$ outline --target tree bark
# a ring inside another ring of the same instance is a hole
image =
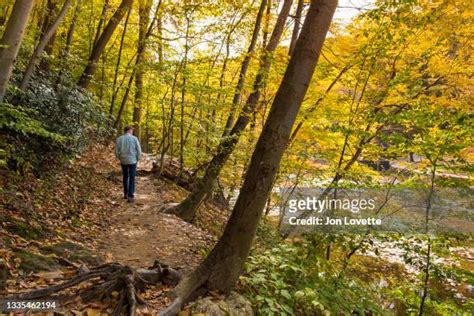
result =
[[[228,136],[232,127],[234,120],[235,113],[240,102],[243,88],[245,81],[246,75],[250,64],[251,58],[256,46],[257,41],[261,26],[264,11],[267,4],[267,0],[262,0],[261,5],[260,5],[250,43],[240,69],[239,78],[236,86],[234,95],[229,115],[227,119],[225,127],[223,136]]]
[[[309,85],[311,79],[337,4],[337,0],[313,0],[300,37],[297,42],[295,49],[273,103],[266,123],[255,149],[242,187],[231,216],[222,237],[205,262],[210,262],[213,271],[207,283],[210,287],[228,293],[235,284],[249,252],[252,241],[275,175],[288,140],[296,117]]]
[[[47,10],[43,24],[41,34],[41,38],[45,37],[44,36],[54,23],[53,19],[57,9],[57,0],[47,0]],[[52,36],[44,49],[44,51],[48,56],[52,55],[55,38],[56,33],[54,32]],[[48,59],[42,59],[40,63],[39,68],[44,72],[49,72],[50,68],[50,63]]]
[[[216,153],[206,168],[205,174],[197,183],[195,187],[185,200],[167,212],[173,213],[187,221],[192,221],[198,208],[204,200],[212,191],[215,185],[216,180],[225,163],[233,151],[239,139],[241,133],[246,127],[253,112],[256,111],[262,88],[271,64],[270,53],[275,51],[281,37],[292,4],[292,0],[285,0],[273,31],[267,46],[263,53],[261,64],[253,86],[253,91],[249,96],[238,118],[230,132],[228,137],[224,137],[218,146]]]
[[[103,24],[105,23],[107,12],[109,8],[110,3],[109,5],[110,0],[105,0],[103,5],[101,13],[95,34],[93,42],[93,46],[94,45],[96,44],[101,33]]]
[[[123,113],[124,109],[125,109],[129,94],[132,87],[134,77],[134,73],[133,71],[131,75],[130,75],[128,83],[119,108],[118,113],[113,125],[113,128],[116,129],[119,127]]]
[[[66,40],[64,48],[61,54],[60,55],[61,64],[61,68],[57,76],[56,83],[57,85],[61,83],[63,79],[63,75],[65,72],[65,66],[67,63],[69,59],[69,55],[74,34],[74,32],[77,21],[79,10],[80,10],[81,0],[77,0],[75,7],[73,16],[70,23],[68,30],[66,34]]]
[[[180,172],[180,176],[184,168],[184,128],[185,130],[184,121],[186,100],[185,100],[187,84],[186,85],[187,74],[188,56],[190,49],[189,41],[190,37],[191,19],[193,14],[196,7],[192,7],[190,11],[185,4],[185,13],[186,25],[184,49],[184,54],[182,64],[181,92],[180,111],[180,117],[179,134],[180,138],[179,147],[179,154]]]
[[[158,38],[157,41],[158,59],[160,64],[162,64],[164,61],[164,52],[162,36],[163,32],[163,14],[159,12],[159,16],[157,18],[157,34]]]
[[[21,90],[25,91],[32,76],[34,72],[36,64],[41,55],[42,52],[48,44],[54,35],[58,27],[62,22],[66,15],[68,10],[72,4],[73,0],[66,0],[61,10],[55,20],[50,26],[47,30],[42,36],[38,45],[35,49],[30,59],[27,67],[24,73],[20,86]]]
[[[143,77],[144,73],[143,64],[144,55],[146,54],[146,43],[147,39],[146,37],[148,26],[150,22],[150,17],[149,19],[152,4],[152,0],[141,0],[139,3],[139,37],[138,44],[136,69],[135,82],[135,104],[133,114],[133,122],[135,130],[134,131],[136,137],[140,140],[141,138],[141,127],[140,127],[142,119],[143,89]]]
[[[128,24],[131,11],[132,10],[129,10],[126,17],[124,25],[124,30],[123,30],[121,39],[119,47],[117,60],[114,73],[114,78],[112,88],[112,94],[111,101],[109,109],[109,118],[112,119],[113,115],[113,111],[115,106],[115,102],[119,92],[119,88],[117,88],[117,84],[118,80],[120,67],[122,56],[123,48],[125,40],[126,33],[128,28]]]
[[[308,116],[317,109],[319,105],[325,98],[330,92],[335,85],[340,79],[353,65],[352,63],[348,63],[339,73],[327,88],[322,96],[317,99],[317,100],[312,107],[307,110],[303,118],[296,126],[291,135],[288,145],[289,145],[293,142],[302,126],[308,119]]]
[[[73,17],[69,28],[66,37],[66,42],[64,52],[64,57],[67,58],[70,51],[70,49],[72,42],[75,28],[77,20],[81,2],[81,0],[78,0],[76,4],[76,5]]]
[[[0,102],[2,102],[5,96],[8,83],[13,70],[14,63],[18,53],[24,34],[28,21],[30,13],[34,3],[34,0],[17,0],[14,5],[12,12],[6,26],[3,36],[0,41]]]
[[[295,13],[294,22],[294,27],[293,29],[288,55],[289,53],[290,57],[294,50],[295,45],[300,31],[301,18],[304,2],[304,0],[298,0],[297,8]]]
[[[264,206],[271,189],[274,178],[291,133],[292,128],[309,85],[328,30],[337,5],[337,0],[313,0],[310,7],[299,38],[297,42],[283,79],[274,100],[267,120],[258,141],[251,160],[245,180],[229,220],[222,236],[210,253],[195,271],[181,282],[176,289],[177,298],[171,306],[159,315],[171,315],[188,300],[190,296],[201,288],[229,293],[235,285],[241,272],[249,253]]]
[[[88,60],[88,63],[78,82],[78,86],[87,89],[94,74],[95,74],[97,66],[97,62],[102,54],[107,44],[119,23],[124,16],[127,10],[129,10],[134,0],[122,0],[121,4],[109,21],[101,34],[94,45],[91,53]]]
[[[11,8],[9,5],[4,5],[0,10],[0,26],[4,26],[7,20],[8,15]]]
[[[435,191],[435,180],[436,176],[437,164],[438,159],[431,160],[432,166],[430,181],[431,183],[426,202],[425,215],[425,233],[428,237],[428,244],[426,256],[426,263],[424,269],[423,289],[422,294],[418,315],[420,316],[424,315],[424,311],[426,300],[428,297],[429,285],[429,281],[431,265],[432,240],[429,234],[429,222],[431,217],[431,213],[433,198]]]
[[[126,104],[130,90],[138,68],[137,65],[140,64],[144,47],[143,45],[138,47],[137,56],[135,61],[135,65],[130,76],[128,84],[123,99],[122,97],[122,102],[120,106],[119,111],[113,125],[114,129],[118,127],[120,123],[122,114]],[[157,21],[159,12],[161,8],[162,1],[160,0],[157,5],[154,17],[147,30],[144,37],[144,41],[147,41],[151,34],[153,30],[154,26]]]

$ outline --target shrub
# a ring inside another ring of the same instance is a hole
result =
[[[70,151],[77,152],[84,148],[89,142],[88,138],[92,136],[100,138],[107,136],[107,128],[108,118],[100,106],[89,92],[76,87],[74,83],[68,82],[61,84],[51,83],[46,77],[36,77],[32,82],[26,92],[20,95],[19,99],[21,104],[29,108],[36,110],[36,118],[45,124],[50,131],[67,137],[68,146]]]
[[[108,137],[108,121],[107,116],[91,94],[78,88],[72,82],[58,83],[43,76],[35,76],[26,92],[10,89],[10,103],[2,103],[0,111],[0,131],[2,138],[0,145],[0,164],[12,170],[23,172],[33,170],[36,174],[47,170],[68,159],[73,155],[79,152],[92,141],[100,141]]]
[[[372,289],[353,280],[341,278],[327,267],[323,267],[315,256],[309,256],[306,245],[283,243],[261,253],[251,255],[246,265],[246,273],[241,278],[241,282],[247,295],[251,300],[259,315],[317,315],[360,314],[383,314],[382,310],[374,303],[376,296]]]
[[[60,148],[65,141],[65,137],[47,130],[42,122],[32,117],[35,115],[33,110],[25,108],[21,106],[16,106],[6,103],[0,103],[0,131],[2,135],[0,145],[0,166],[16,170],[27,171],[33,166],[35,159],[35,150],[42,148],[45,149],[50,149],[54,147]],[[47,159],[44,155],[42,159]]]

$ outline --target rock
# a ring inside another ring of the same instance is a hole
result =
[[[232,292],[225,300],[217,300],[213,298],[209,297],[204,298],[197,301],[192,304],[191,309],[191,315],[198,314],[204,314],[208,316],[252,316],[254,315],[251,304],[246,298],[236,292]]]
[[[75,262],[86,264],[92,266],[101,265],[104,261],[95,255],[94,255],[92,251],[79,244],[68,241],[64,241],[55,244],[46,246],[41,248],[40,251],[45,254],[50,254],[54,253],[57,257],[61,257],[69,260]]]
[[[12,217],[0,216],[0,220],[7,231],[22,237],[28,240],[39,240],[51,233],[46,229],[47,228],[42,227],[36,223],[36,225],[31,224]]]
[[[36,273],[33,275],[42,279],[48,280],[63,279],[64,277],[64,275],[59,271],[53,271],[47,272],[44,271]]]
[[[474,293],[474,285],[469,285],[469,283],[466,287],[467,291],[470,293]]]
[[[14,250],[15,256],[21,260],[20,269],[26,272],[53,271],[59,269],[59,266],[56,261],[52,258],[37,254],[21,249]]]

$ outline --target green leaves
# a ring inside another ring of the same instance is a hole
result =
[[[0,103],[0,129],[5,141],[0,143],[0,147],[4,152],[0,164],[14,170],[26,171],[31,170],[38,172],[44,171],[68,160],[73,155],[82,150],[92,139],[99,140],[103,137],[108,135],[107,117],[90,93],[80,90],[70,83],[58,84],[51,78],[40,76],[36,76],[25,93],[17,89],[11,89],[12,97],[15,101],[15,105],[4,103]]]
[[[252,255],[246,265],[246,273],[241,278],[241,282],[247,295],[253,302],[259,313],[266,315],[299,315],[320,314],[329,315],[341,313],[350,313],[356,310],[367,312],[368,311],[379,311],[374,304],[369,303],[374,299],[370,298],[364,299],[369,294],[367,289],[361,289],[354,280],[340,280],[332,273],[323,273],[319,267],[314,257],[308,257],[308,245],[304,244],[300,245],[284,243],[258,254]],[[332,269],[328,265],[325,269]]]
[[[45,127],[44,123],[34,118],[36,111],[20,106],[16,106],[6,103],[0,103],[0,132],[2,136],[2,140],[0,143],[0,167],[8,167],[8,162],[13,162],[21,170],[25,171],[31,168],[33,165],[34,156],[24,154],[31,149],[26,143],[30,141],[40,140],[45,143],[49,143],[53,146],[62,146],[66,139],[66,137],[50,131]]]
[[[64,141],[65,137],[47,130],[42,122],[33,118],[35,111],[19,106],[14,106],[7,103],[0,103],[0,130],[9,130],[12,132],[26,136],[37,136],[51,140],[51,141],[60,143]]]

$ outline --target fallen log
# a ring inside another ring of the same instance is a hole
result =
[[[159,175],[175,183],[186,190],[191,191],[193,188],[195,180],[195,175],[190,170],[181,168],[178,163],[173,160],[165,160],[164,164]],[[159,165],[154,161],[152,164],[152,173],[159,173],[160,169]]]

